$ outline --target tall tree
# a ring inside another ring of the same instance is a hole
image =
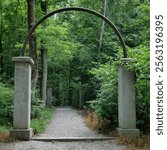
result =
[[[33,32],[29,40],[30,58],[31,56],[32,60],[33,58],[34,64],[32,68],[32,91],[34,92],[36,88],[36,84],[38,77],[38,71],[37,56],[36,40],[36,34],[37,33]],[[27,0],[28,8],[28,27],[30,31],[31,27],[35,24],[35,1],[33,0]]]
[[[0,73],[3,73],[3,51],[2,38],[2,0],[0,3],[0,12],[1,10],[0,15]]]
[[[3,73],[3,51],[2,38],[2,33],[0,33],[0,73]]]
[[[99,43],[98,52],[100,52],[102,46],[102,42],[104,31],[105,25],[105,21],[102,21],[101,31],[100,32]],[[103,0],[103,5],[102,3],[103,7],[102,12],[103,16],[106,16],[106,12],[107,0]]]
[[[47,95],[46,97],[47,83],[47,50],[43,43],[44,42],[42,38],[41,41],[41,62],[42,72],[41,77],[42,75],[41,80],[41,96],[43,104],[46,105],[46,101]],[[47,13],[47,4],[46,0],[41,0],[41,9],[44,15]],[[43,30],[45,27],[45,25],[43,25]]]

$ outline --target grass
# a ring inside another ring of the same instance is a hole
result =
[[[9,130],[11,128],[12,124],[11,121],[12,123],[12,119],[7,117],[0,116],[0,132],[5,132]]]
[[[40,113],[40,117],[36,118],[37,119],[32,119],[31,124],[31,128],[33,128],[33,133],[36,134],[40,133],[44,131],[48,123],[52,117],[52,116],[55,111],[55,107],[51,107],[53,108],[44,108]]]
[[[55,107],[51,107],[53,108],[43,108],[42,111],[40,111],[39,117],[35,119],[32,119],[31,122],[31,128],[33,128],[33,133],[36,134],[43,132],[47,126],[48,123],[52,117],[52,116],[55,111]],[[0,142],[3,142],[9,139],[9,131],[12,126],[7,119],[3,119],[2,122],[3,120],[3,124],[0,125]]]
[[[0,120],[0,124],[1,122],[0,127],[0,142],[2,142],[6,141],[9,137],[9,131],[11,127],[11,120],[9,120],[9,119],[5,117],[1,117]]]
[[[12,127],[8,125],[0,125],[0,142],[2,142],[6,141],[9,137],[9,129]]]
[[[4,126],[0,126],[0,133],[4,132],[8,132],[11,127],[9,126],[8,126],[2,125]]]
[[[94,130],[99,131],[103,131],[104,133],[105,129],[108,133],[108,135],[112,136],[116,136],[116,140],[117,144],[126,145],[128,148],[128,150],[149,150],[150,148],[150,139],[148,135],[142,135],[139,137],[134,138],[130,137],[121,137],[117,136],[116,132],[112,131],[112,127],[111,129],[110,127],[112,123],[107,120],[103,119],[102,121],[95,113],[86,112],[85,117],[85,122],[86,126]]]

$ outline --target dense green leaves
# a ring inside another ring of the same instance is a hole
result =
[[[68,105],[72,105],[77,108],[85,101],[91,101],[90,108],[96,112],[99,116],[111,119],[113,124],[116,126],[118,121],[117,108],[118,99],[117,78],[117,70],[116,63],[122,56],[122,49],[119,41],[110,27],[106,23],[102,41],[102,45],[100,53],[98,53],[100,31],[101,29],[102,20],[90,14],[82,12],[66,12],[50,17],[36,29],[37,37],[38,60],[39,72],[39,77],[36,90],[40,92],[41,66],[40,50],[43,45],[47,50],[48,60],[48,84],[53,87],[54,104]],[[124,39],[128,49],[128,57],[135,58],[136,63],[127,67],[134,67],[136,74],[136,83],[137,119],[137,123],[140,128],[144,127],[149,124],[149,50],[149,1],[130,0],[110,1],[108,0],[107,5],[106,15],[118,28]],[[7,0],[2,1],[0,7],[0,60],[1,64],[0,67],[1,71],[0,78],[2,83],[0,85],[0,97],[1,99],[0,108],[2,108],[0,113],[5,112],[6,116],[11,116],[12,100],[13,99],[12,92],[14,69],[11,61],[11,57],[20,55],[20,50],[28,28],[27,23],[27,5],[25,0],[19,1],[15,0],[11,1]],[[52,11],[59,8],[70,6],[79,6],[93,9],[101,13],[103,6],[101,0],[94,1],[86,0],[47,0],[47,6],[48,12]],[[38,117],[39,113],[43,108],[38,92],[36,99],[33,103],[32,110],[32,117]],[[41,11],[40,0],[36,0],[36,21],[45,14]],[[5,85],[3,84],[8,81],[9,84]]]
[[[103,64],[98,64],[96,68],[94,68],[89,72],[94,75],[95,75],[95,79],[96,78],[99,80],[100,84],[100,88],[98,91],[96,100],[92,101],[90,106],[99,116],[103,118],[107,118],[111,119],[113,124],[117,123],[117,97],[118,99],[117,92],[117,72],[115,64],[113,61],[108,61],[107,63]]]
[[[135,50],[130,50],[131,52],[131,56],[132,56],[137,59],[136,60],[137,62],[133,65],[135,66],[136,78],[136,88],[137,96],[136,94],[137,108],[137,122],[140,128],[144,129],[146,131],[150,130],[145,126],[149,127],[149,122],[150,112],[149,114],[150,108],[149,110],[150,102],[150,67],[149,58],[150,54],[149,47],[147,44],[143,44],[133,49]]]
[[[3,119],[5,117],[10,119],[12,118],[13,108],[13,91],[12,87],[6,84],[6,85],[0,82],[0,115]]]

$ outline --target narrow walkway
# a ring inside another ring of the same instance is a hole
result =
[[[93,131],[86,127],[85,128],[84,122],[81,115],[75,110],[68,107],[63,107],[65,108],[57,108],[57,109],[54,115],[45,132],[34,138],[40,138],[61,137],[105,137],[101,134],[99,134]],[[126,146],[121,145],[117,145],[115,141],[114,140],[94,141],[77,141],[65,142],[52,141],[48,142],[40,141],[35,141],[34,140],[30,141],[22,142],[24,141],[18,141],[7,143],[0,143],[0,150],[127,150]]]
[[[84,121],[81,115],[75,110],[70,107],[59,107],[61,108],[56,108],[56,110],[55,114],[54,114],[52,119],[45,132],[44,133],[39,135],[39,137],[105,137],[101,134],[99,134],[93,131],[85,126]]]

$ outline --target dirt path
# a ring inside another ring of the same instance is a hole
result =
[[[60,108],[57,108],[56,112],[48,126],[45,132],[36,137],[37,138],[41,138],[60,137],[105,137],[104,135],[96,133],[85,126],[81,115],[75,110],[68,107],[64,107]],[[20,142],[4,143],[0,143],[0,150],[126,150],[126,147],[121,145],[117,145],[114,140],[109,140],[105,141],[83,141],[63,142],[53,142],[55,141],[47,142],[36,141]]]

